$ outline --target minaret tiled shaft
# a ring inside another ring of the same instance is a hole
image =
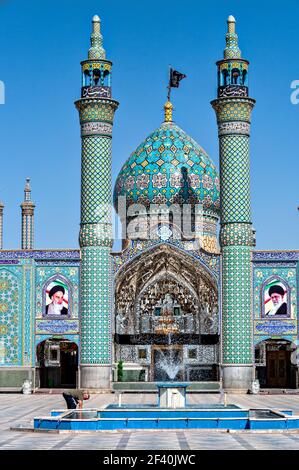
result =
[[[247,390],[251,385],[253,369],[253,355],[251,301],[251,251],[254,243],[251,219],[250,194],[250,169],[249,146],[251,112],[256,101],[248,97],[248,86],[247,81],[248,61],[240,58],[240,52],[235,31],[235,20],[231,15],[228,20],[228,32],[226,38],[227,46],[224,53],[224,60],[217,62],[218,68],[218,99],[211,102],[216,113],[218,126],[220,157],[221,228],[220,233],[220,241],[222,256],[222,367],[224,388],[232,390]]]
[[[35,204],[32,202],[31,197],[30,180],[31,179],[27,178],[24,190],[24,200],[21,204],[22,218],[22,223],[21,244],[21,248],[25,250],[30,250],[34,249],[34,214]]]
[[[4,205],[0,200],[0,250],[4,249],[3,248],[3,217]]]
[[[110,382],[112,358],[111,353],[112,338],[111,329],[112,301],[112,288],[113,284],[111,255],[112,239],[112,201],[111,158],[112,130],[114,113],[119,103],[111,98],[111,62],[105,59],[105,52],[102,46],[102,37],[100,31],[100,18],[96,15],[93,19],[93,29],[91,37],[91,47],[89,51],[88,60],[82,62],[83,83],[81,97],[76,103],[80,118],[82,147],[81,174],[81,219],[79,240],[81,249],[81,268],[80,291],[81,313],[81,347],[80,362],[81,388],[110,388]]]

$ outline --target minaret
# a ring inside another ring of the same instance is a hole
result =
[[[22,224],[21,245],[21,249],[26,250],[32,250],[34,247],[34,214],[35,204],[31,200],[30,178],[27,178],[24,190],[24,200],[20,205],[22,213]]]
[[[0,250],[4,249],[3,248],[3,215],[4,205],[0,200]]]
[[[112,349],[111,317],[112,313],[112,288],[113,284],[111,252],[112,244],[112,207],[111,154],[112,132],[114,113],[119,103],[111,98],[111,71],[112,63],[106,59],[102,36],[100,30],[100,20],[99,16],[94,16],[92,22],[91,46],[88,53],[88,59],[81,62],[83,83],[81,93],[81,98],[75,104],[79,112],[81,131],[82,150],[81,173],[81,219],[79,241],[81,249],[81,276],[80,281],[81,327],[80,382],[81,388],[96,389],[109,389],[111,381]]]
[[[226,35],[226,47],[224,51],[224,59],[217,62],[218,70],[218,98],[211,103],[216,113],[218,126],[220,155],[221,217],[220,243],[222,255],[222,373],[224,389],[241,392],[249,390],[253,377],[253,353],[251,307],[251,252],[254,242],[251,218],[250,195],[250,172],[249,149],[250,125],[251,113],[256,101],[248,97],[248,61],[241,58],[241,52],[238,46],[238,37],[235,31],[235,20],[233,16],[228,16],[228,31]]]

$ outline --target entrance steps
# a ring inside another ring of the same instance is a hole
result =
[[[156,382],[112,382],[112,392],[131,393],[157,393],[157,386]],[[188,393],[219,393],[220,387],[220,382],[189,382],[190,384],[188,387]]]
[[[274,395],[286,394],[291,395],[298,395],[299,393],[299,389],[289,389],[269,388],[267,389],[263,388],[262,390],[261,388],[259,393],[262,394],[267,395],[265,394]]]
[[[97,393],[115,393],[119,392],[124,393],[157,393],[157,387],[156,382],[113,382],[111,385],[111,389],[92,389],[88,391],[92,394]],[[219,393],[220,387],[219,382],[190,382],[190,385],[188,387],[188,393]],[[69,388],[37,388],[32,391],[36,394],[61,394]]]
[[[70,389],[74,390],[76,388],[74,387],[70,388],[72,387],[66,388],[68,387],[64,388],[37,388],[33,390],[33,393],[36,394],[61,394],[67,390],[71,390]],[[111,393],[114,391],[110,389],[90,389],[88,390],[90,394],[101,393]]]
[[[34,389],[33,393],[38,394],[36,393],[47,394],[61,394],[67,389],[51,388],[37,388],[35,389]]]

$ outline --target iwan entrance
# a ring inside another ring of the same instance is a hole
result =
[[[257,377],[260,382],[260,386],[266,388],[280,388],[278,389],[296,388],[297,377],[296,356],[296,345],[286,340],[268,340],[258,344],[256,348],[257,372]]]
[[[37,355],[38,367],[36,371],[36,385],[40,388],[62,388],[66,387],[71,388],[75,388],[77,384],[78,356],[78,348],[76,344],[65,339],[58,340],[56,339],[50,339],[37,344]]]

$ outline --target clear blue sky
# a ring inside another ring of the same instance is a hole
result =
[[[80,61],[87,57],[92,16],[97,13],[101,18],[107,58],[113,61],[113,97],[121,102],[115,118],[113,141],[113,182],[124,162],[141,141],[161,123],[166,93],[168,63],[187,75],[179,89],[172,90],[176,122],[200,144],[218,165],[218,145],[216,120],[210,102],[216,95],[216,60],[222,58],[225,43],[226,21],[229,14],[235,15],[242,56],[250,61],[250,96],[257,100],[252,121],[251,154],[251,183],[253,222],[257,232],[257,249],[298,249],[299,205],[298,177],[299,163],[298,137],[299,133],[299,107],[290,103],[290,82],[299,78],[299,1],[257,1],[243,2],[237,1],[159,0],[84,0],[0,0],[1,44],[0,79],[6,84],[6,104],[0,105],[1,135],[1,161],[0,198],[5,204],[4,248],[19,249],[21,220],[19,205],[23,198],[23,189],[27,175],[31,178],[33,200],[36,204],[36,248],[77,248],[80,212],[80,136],[77,112],[73,104],[80,94]]]

